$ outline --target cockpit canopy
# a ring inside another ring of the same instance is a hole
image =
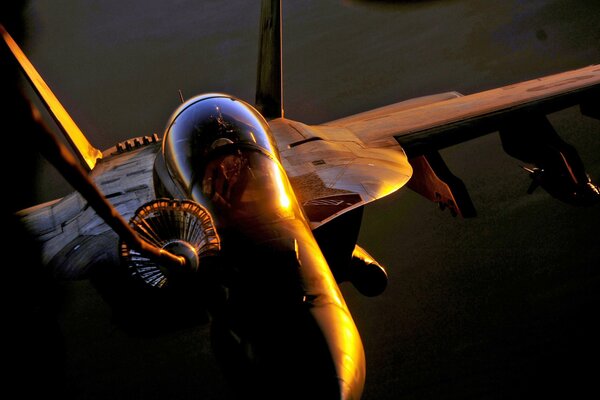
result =
[[[203,161],[208,159],[210,154],[219,147],[229,144],[238,144],[258,148],[269,154],[276,155],[277,151],[266,122],[262,116],[250,106],[241,100],[220,94],[208,94],[193,98],[180,107],[174,114],[167,128],[163,144],[163,154],[166,165],[172,178],[183,188],[191,188],[193,181],[199,178],[195,174]]]
[[[293,209],[294,195],[284,170],[279,162],[279,157],[267,123],[259,113],[243,101],[220,94],[210,94],[191,99],[176,111],[167,128],[163,141],[162,162],[168,174],[169,184],[164,183],[165,175],[159,172],[161,184],[170,191],[169,196],[177,198],[188,198],[208,207],[220,227],[237,224],[241,221],[260,220],[264,222],[291,217],[297,210]]]

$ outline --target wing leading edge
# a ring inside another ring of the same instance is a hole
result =
[[[343,127],[351,131],[364,142],[369,144],[386,143],[393,136],[410,157],[422,155],[430,151],[445,148],[503,128],[505,123],[530,115],[545,115],[578,104],[589,116],[600,96],[600,64],[587,67],[499,88],[406,109],[403,102],[342,119],[329,122],[324,125]]]

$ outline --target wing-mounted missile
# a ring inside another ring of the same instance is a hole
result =
[[[600,202],[600,189],[590,178],[577,151],[574,147],[562,140],[546,117],[542,115],[525,117],[517,123],[506,125],[500,132],[503,148],[510,155],[530,165],[522,167],[530,175],[532,182],[527,192],[532,193],[537,187],[541,187],[552,196],[569,204],[583,206],[592,205]]]
[[[521,166],[521,168],[529,174],[532,181],[526,193],[531,194],[540,186],[547,192],[556,198],[572,205],[587,206],[595,204],[600,200],[600,189],[597,185],[593,183],[590,176],[586,174],[586,177],[581,184],[574,180],[573,176],[569,170],[569,165],[566,161],[562,166],[564,169],[563,173],[550,172],[544,168]]]
[[[139,280],[149,287],[162,288],[186,273],[198,271],[206,258],[216,256],[220,249],[220,241],[211,216],[206,209],[193,201],[183,200],[160,199],[149,202],[138,209],[130,221],[130,225],[136,233],[150,243],[173,254],[184,257],[186,261],[186,270],[170,271],[151,258],[130,247],[125,241],[120,242],[121,257],[131,276]]]

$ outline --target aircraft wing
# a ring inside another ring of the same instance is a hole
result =
[[[288,119],[280,118],[268,122],[276,139],[282,162],[299,202],[303,208],[313,230],[347,212],[391,193],[403,186],[411,178],[412,168],[400,146],[396,143],[386,148],[369,147],[348,130],[340,127],[312,126]]]
[[[594,105],[598,114],[597,104],[600,99],[600,64],[587,67],[465,96],[458,96],[428,104],[407,108],[405,102],[395,104],[326,123],[325,125],[343,127],[351,131],[364,142],[374,146],[385,146],[392,137],[399,143],[410,157],[422,155],[432,150],[438,150],[503,128],[506,123],[510,123],[521,118],[526,119],[531,115],[545,115],[580,103],[584,112],[592,113]]]
[[[591,183],[575,150],[561,140],[546,119],[547,114],[580,104],[583,114],[598,118],[600,114],[600,64],[592,66],[465,96],[451,92],[422,97],[390,105],[315,126],[311,126],[281,118],[270,122],[277,140],[283,163],[296,193],[314,229],[345,212],[391,193],[406,184],[413,190],[456,214],[466,217],[474,216],[476,212],[463,182],[451,173],[439,154],[438,150],[499,130],[506,153],[536,166],[531,175],[553,196],[571,203],[583,203],[589,198],[579,193],[590,190],[595,202],[600,198],[597,187]]]

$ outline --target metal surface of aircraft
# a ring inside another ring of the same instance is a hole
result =
[[[283,391],[287,398],[360,398],[365,380],[365,357],[360,337],[337,283],[351,281],[363,295],[376,296],[387,287],[386,271],[357,243],[363,206],[406,186],[459,216],[472,217],[476,213],[464,184],[448,170],[438,150],[499,130],[505,152],[524,162],[532,178],[531,191],[540,186],[557,199],[576,205],[590,205],[600,200],[599,188],[590,180],[576,151],[558,136],[545,115],[578,104],[583,114],[599,119],[600,66],[589,67],[466,96],[450,92],[410,100],[318,125],[308,125],[283,117],[280,1],[262,1],[261,34],[255,106],[234,97],[214,92],[187,99],[173,114],[163,137],[147,136],[130,139],[102,152],[92,146],[6,31],[2,30],[3,39],[73,148],[80,163],[70,160],[64,149],[39,129],[40,140],[47,140],[48,156],[79,192],[20,212],[23,222],[43,245],[43,262],[63,279],[93,278],[123,324],[141,330],[204,321],[207,310],[212,317],[214,346],[227,373],[242,389],[274,397]]]

